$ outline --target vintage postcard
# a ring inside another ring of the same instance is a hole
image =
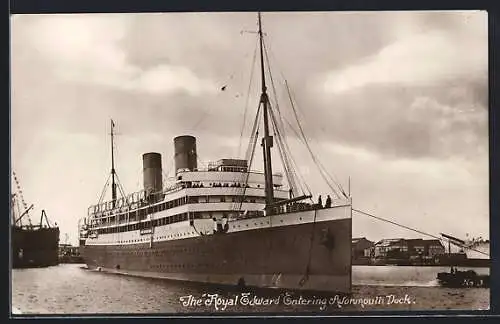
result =
[[[11,20],[11,60],[12,82],[11,305],[13,314],[239,314],[339,314],[352,311],[399,311],[488,310],[490,306],[488,100],[488,17],[485,11],[296,12],[69,14],[12,15]]]

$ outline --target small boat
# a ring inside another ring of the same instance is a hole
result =
[[[456,269],[456,267],[452,266],[449,272],[439,272],[437,275],[437,279],[440,285],[444,287],[457,288],[479,287],[488,288],[489,286],[489,275],[481,275],[472,270],[461,271]],[[453,244],[462,247],[466,242],[452,236],[441,233],[444,238],[448,240],[448,254],[451,254],[451,244]]]
[[[444,287],[457,288],[477,287],[488,288],[489,286],[489,275],[479,275],[473,270],[460,271],[452,267],[450,272],[442,272],[438,273],[437,278],[440,285]]]

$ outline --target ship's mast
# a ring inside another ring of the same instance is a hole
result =
[[[273,189],[272,167],[271,154],[271,148],[273,145],[273,137],[269,135],[268,109],[269,101],[265,80],[264,58],[263,49],[263,36],[261,20],[261,12],[258,13],[259,37],[260,50],[261,72],[262,91],[260,101],[263,106],[264,134],[262,141],[264,160],[265,187],[266,203],[266,214],[268,215],[272,214],[271,206],[274,200]]]
[[[112,185],[112,204],[113,208],[115,207],[116,199],[117,199],[116,192],[115,172],[114,161],[114,127],[115,125],[113,120],[111,118],[111,134],[110,132],[111,138],[111,165]]]

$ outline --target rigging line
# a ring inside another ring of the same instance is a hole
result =
[[[336,191],[330,183],[330,182],[327,178],[324,173],[328,173],[318,165],[318,161],[309,144],[305,135],[296,110],[293,101],[293,100],[287,83],[285,79],[285,83],[289,96],[290,103],[297,123],[299,127],[300,133],[309,152],[315,164],[317,165],[321,175],[327,184],[333,192],[337,195]],[[347,198],[347,196],[342,188],[339,183],[334,182],[345,197]]]
[[[270,104],[269,109],[272,123],[274,127],[276,138],[277,136],[278,151],[282,159],[284,170],[289,182],[291,188],[296,188],[295,180],[292,172],[293,170],[291,167],[290,162],[287,155],[286,149],[283,143],[283,139],[279,129],[278,122],[273,109]]]
[[[109,182],[111,175],[112,174],[109,174],[103,189],[101,193],[100,197],[98,201],[98,204],[101,204],[103,200],[105,194],[107,190],[108,184],[109,186]]]
[[[247,186],[254,155],[259,132],[260,122],[260,116],[261,104],[259,102],[256,115],[253,123],[248,146],[245,158],[248,162],[248,168],[243,188],[243,192],[241,196],[240,207],[236,208],[238,201],[233,207],[233,209],[237,209],[241,211],[242,204],[246,194],[246,188]]]
[[[318,162],[317,160],[319,167],[320,167],[324,170],[323,171],[327,177],[329,177],[332,182],[336,184],[343,195],[347,198],[347,194],[345,192],[343,188],[338,180],[334,180],[334,178],[329,174],[327,169],[326,168],[318,158]]]
[[[287,159],[284,152],[283,151],[283,145],[281,141],[280,136],[275,133],[277,140],[278,151],[281,158],[284,170],[290,186],[290,188],[296,188],[290,169],[287,162]],[[274,117],[271,120],[274,127],[276,127]]]
[[[191,130],[192,132],[198,129],[199,127],[202,123],[210,114],[210,113],[213,109],[214,105],[209,105],[207,109],[202,112],[200,117],[194,124],[191,128]]]
[[[271,38],[272,37],[268,36],[266,38],[268,42],[267,41],[268,47],[266,48],[268,48],[270,55],[274,62],[279,62],[274,55],[274,54],[271,48]],[[281,76],[284,80],[286,79],[282,71],[280,68],[278,63],[276,63],[277,68]]]
[[[292,106],[294,114],[302,136],[304,143],[307,147],[312,156],[313,160],[318,167],[318,168],[323,175],[324,179],[328,184],[328,180],[324,177],[329,176],[331,182],[333,182],[344,196],[347,197],[343,189],[338,180],[332,178],[326,169],[314,154],[308,142],[304,132],[298,115],[293,102],[293,98],[290,89],[286,80],[285,79],[285,83],[288,93],[290,102]]]
[[[248,160],[250,159],[251,150],[252,146],[251,146],[255,139],[251,137],[254,136],[255,133],[259,126],[258,126],[260,122],[260,115],[261,103],[259,102],[257,106],[257,109],[256,116],[254,120],[254,124],[253,124],[249,139],[247,150],[245,154],[245,159]]]
[[[297,181],[299,183],[300,189],[302,192],[312,196],[311,194],[311,190],[307,183],[307,182],[304,177],[301,173],[299,167],[292,154],[290,152],[289,157],[289,158],[291,165],[292,171],[293,171]],[[288,151],[291,152],[290,148],[288,148]],[[287,143],[284,144],[288,147]],[[298,194],[297,191],[296,194]]]
[[[325,167],[321,161],[322,160],[317,159],[318,166],[322,169],[326,176],[329,177],[330,181],[336,184],[339,189],[344,196],[345,197],[347,198],[347,194],[346,194],[344,189],[337,177],[336,178],[335,173],[333,176],[329,173],[327,168]]]
[[[295,131],[291,124],[287,121],[292,129],[307,148],[312,158],[314,163],[317,165],[319,169],[320,173],[329,186],[330,186],[329,180],[325,179],[325,178],[320,167],[318,166],[317,161],[316,157],[313,153],[311,148],[308,142],[304,132],[294,105],[286,80],[285,79],[285,84],[288,92],[289,98],[289,99],[295,119],[299,128],[299,130],[300,134]]]
[[[198,128],[210,114],[210,113],[213,109],[212,110],[213,105],[211,105],[207,110],[203,111],[203,112],[201,116],[191,128],[194,132],[194,130],[199,129]],[[229,82],[233,77],[233,76],[237,73],[233,71],[237,69],[235,68],[230,70],[231,72],[228,80],[226,80],[225,84],[229,83]],[[254,51],[252,67],[253,67],[255,60],[256,53],[257,47],[256,47]],[[247,103],[250,93],[249,95],[249,91],[247,97]],[[252,82],[250,81],[249,87],[250,87]],[[253,68],[251,72],[253,76]],[[235,65],[240,65],[236,63],[235,61]],[[224,88],[227,86],[225,85],[222,87]],[[247,108],[248,104],[246,104]],[[245,110],[246,112],[246,107]],[[239,150],[238,153],[239,155]]]
[[[228,67],[231,66],[231,69],[228,69],[228,77],[223,85],[227,85],[235,76],[239,76],[240,73],[242,73],[242,69],[240,67],[244,64],[246,56],[247,58],[249,53],[247,50],[244,50],[242,54],[238,56],[238,59],[234,60],[231,65],[227,65]],[[243,35],[244,31],[240,31],[240,35]],[[256,40],[258,43],[258,36]],[[244,44],[250,44],[248,43],[244,42],[246,43]]]
[[[253,161],[258,138],[259,134],[260,125],[260,109],[258,110],[259,116],[258,118],[257,118],[255,127],[253,131],[253,138],[251,138],[251,142],[249,144],[249,148],[247,151],[246,158],[249,162],[249,168],[250,170],[253,162]]]
[[[343,188],[336,176],[331,176],[328,171],[321,162],[320,160],[316,159],[314,159],[316,164],[320,170],[320,172],[322,172],[331,179],[329,180],[334,183],[345,197],[347,197]],[[288,87],[288,83],[285,78],[285,85],[286,85],[289,97],[291,103],[293,108],[295,109],[295,107],[293,104],[292,99],[293,101],[292,96],[290,92],[290,88]],[[299,126],[300,127],[301,127],[298,116],[294,110],[296,116],[295,117]],[[296,135],[297,133],[293,127],[288,120],[285,119],[295,133]],[[305,142],[307,141],[304,134],[304,140],[303,142],[307,145]],[[313,154],[312,151],[309,153]],[[327,181],[326,178],[325,181]],[[302,128],[301,131],[302,133]]]
[[[335,175],[335,173],[333,177],[324,166],[319,159],[315,160],[319,163],[318,167],[322,168],[324,173],[328,176],[333,183],[335,183],[343,195],[347,198],[347,196],[340,182]],[[298,115],[296,112],[296,107],[299,111],[300,110],[298,106],[294,105],[293,102],[294,101],[293,96],[286,80],[285,79],[285,83],[289,97],[289,99],[292,105],[295,115],[295,117],[299,126],[304,137],[304,140],[307,140],[304,133],[300,123],[299,120]],[[313,141],[314,143],[314,138]],[[312,150],[311,153],[312,155]]]
[[[256,57],[258,46],[259,37],[256,37],[256,43],[253,55],[251,69],[250,80],[248,86],[247,94],[245,104],[244,114],[241,129],[239,142],[238,147],[237,155],[239,156],[240,154],[241,147],[244,130],[246,122],[246,118],[249,104],[250,95],[255,68]]]
[[[283,119],[279,105],[276,88],[274,83],[274,79],[272,73],[267,50],[265,41],[263,43],[264,51],[268,70],[271,83],[271,84],[273,91],[275,102],[279,117],[280,122],[280,126],[283,130],[284,131]],[[283,135],[286,136],[286,134]]]
[[[289,183],[290,189],[297,189],[297,185],[296,185],[292,170],[287,158],[286,153],[284,150],[284,146],[279,136],[277,136],[278,151],[283,162],[283,167],[287,178]],[[276,122],[272,119],[273,120],[273,124]]]
[[[120,180],[119,179],[117,171],[116,173],[116,168],[115,166],[115,170],[116,184],[114,185],[118,185],[118,189],[120,190],[120,194],[121,194],[124,199],[125,197],[125,195],[123,187]],[[113,147],[114,145],[115,156],[118,156],[118,150],[119,152],[118,146],[115,140]],[[119,134],[115,133],[114,136],[116,136]],[[116,164],[115,165],[116,167]]]
[[[239,203],[238,211],[242,212],[241,211],[242,205],[246,196],[246,192],[248,181],[250,174],[250,170],[247,170],[246,176],[243,187],[243,192],[241,195],[241,199]],[[256,145],[258,137],[258,130],[257,128],[256,135],[254,138],[254,141],[251,154],[252,154],[250,160],[249,165],[249,169],[252,164],[254,156]]]
[[[281,133],[279,138],[284,146],[285,157],[287,158],[287,162],[289,163],[288,159],[289,159],[294,163],[288,168],[290,168],[292,172],[298,168],[298,166],[294,159],[293,160],[293,155],[291,154],[291,150],[286,139],[286,136],[281,136]],[[299,174],[301,179],[299,180],[303,181],[307,188],[307,190],[309,194],[311,193],[310,189],[307,185],[307,184],[300,174]],[[274,120],[275,128],[277,124],[276,117],[272,111],[273,115]],[[301,186],[302,193],[303,192],[305,192],[303,187]],[[286,120],[286,118],[284,118],[280,121],[283,122],[283,119]],[[284,129],[284,127],[282,124],[282,128]],[[295,168],[292,166],[295,165]],[[293,177],[293,172],[292,175]]]
[[[194,124],[191,128],[192,130],[196,130],[201,124],[209,115],[212,109],[210,108],[214,105],[210,105],[208,109],[202,112],[201,116]],[[232,78],[235,73],[231,73],[228,80],[224,83],[228,83],[231,78],[232,80]],[[226,86],[222,87],[225,88]],[[255,57],[255,54],[254,55]]]
[[[259,132],[260,124],[260,116],[261,104],[259,103],[256,116],[254,120],[254,125],[253,123],[250,139],[249,146],[245,157],[248,162],[249,160],[245,181],[244,180],[243,192],[241,196],[241,200],[239,206],[237,210],[241,212],[242,205],[246,195],[246,190],[250,173],[251,168],[253,161],[257,141]],[[236,204],[233,208],[236,209]]]
[[[175,157],[172,157],[170,161],[170,163],[166,173],[165,172],[162,168],[162,171],[163,175],[165,178],[165,183],[167,179],[168,181],[168,176],[172,170],[172,169],[174,165]]]
[[[281,140],[283,148],[283,154],[280,152],[282,155],[284,167],[291,186],[296,187],[294,172],[294,168],[290,164],[288,160],[289,159],[288,155],[292,156],[291,155],[291,151],[288,144],[286,136],[286,130],[284,126],[283,120],[286,119],[282,116],[279,104],[278,97],[275,85],[272,71],[270,65],[268,53],[266,43],[263,42],[264,51],[266,59],[268,72],[269,74],[275,102],[278,113],[279,119],[276,119],[276,116],[273,116],[274,120],[275,132],[281,130],[282,136],[280,133],[277,139]],[[305,188],[301,187],[303,193]],[[285,169],[288,168],[288,170]]]
[[[192,133],[193,132],[198,129],[198,128],[202,123],[210,114],[213,108],[211,108],[215,105],[209,105],[207,109],[202,112],[200,118],[195,122],[191,128]]]
[[[287,153],[290,152],[286,137],[286,130],[284,126],[283,120],[284,118],[281,113],[281,110],[279,106],[278,96],[275,85],[268,54],[266,43],[263,42],[264,51],[267,64],[267,67],[270,78],[272,88],[275,102],[278,113],[279,119],[276,120],[276,116],[273,116],[274,120],[275,131],[281,129],[282,136],[278,137],[282,142],[284,152],[284,156],[283,161],[285,169],[286,167],[290,170],[285,170],[289,179],[290,185],[295,188],[296,186],[293,174],[294,169],[290,167],[287,158]],[[288,152],[286,151],[288,147]],[[287,165],[285,167],[285,162]]]
[[[311,194],[311,190],[304,178],[304,176],[300,173],[297,162],[295,160],[292,154],[290,153],[289,158],[292,163],[292,168],[294,169],[299,181],[299,183],[301,187],[302,192],[308,192],[308,194]],[[296,135],[297,138],[302,141],[302,140],[299,135],[286,118],[283,119],[288,123],[292,130]],[[289,153],[291,150],[287,142],[285,140],[285,144]],[[306,189],[306,190],[303,189],[305,188],[301,186],[304,185]]]
[[[293,127],[289,121],[285,118],[284,119],[287,123],[292,131],[298,139],[299,141],[303,142],[303,140],[300,136],[300,135]],[[300,171],[296,171],[300,179],[300,181],[302,181],[305,187],[306,187],[309,194],[311,193],[311,191],[304,178]],[[294,158],[293,159],[293,155],[290,155],[291,160],[294,166],[295,166],[295,170],[299,170],[298,165]],[[286,143],[289,152],[290,151],[291,153],[291,150],[288,145],[288,143]]]
[[[125,193],[122,185],[117,173],[115,173],[116,181],[117,186],[118,184],[118,188],[120,192],[120,193],[122,196],[122,198],[125,198]]]
[[[261,103],[259,102],[257,106],[257,110],[255,116],[254,122],[252,126],[251,132],[250,132],[246,151],[244,157],[247,161],[250,159],[253,146],[255,141],[256,141],[255,136],[256,138],[256,132],[259,126],[260,120],[260,113]]]
[[[120,192],[122,196],[122,198],[126,198],[124,197],[126,196],[122,185],[120,180],[119,179],[118,174],[115,174],[117,182]]]
[[[283,120],[277,103],[278,115],[281,117],[278,119],[275,114],[272,105],[269,105],[269,110],[272,118],[272,122],[277,140],[278,148],[284,170],[289,183],[290,188],[292,192],[299,189],[304,193],[305,191],[302,185],[298,188],[296,180],[295,172],[293,165],[290,160],[292,155],[288,145],[286,137],[285,130],[283,126]],[[275,90],[273,81],[270,82],[273,84],[274,91]],[[281,126],[279,125],[281,122]]]
[[[376,219],[382,221],[392,224],[414,232],[434,238],[438,240],[444,239],[440,237],[435,235],[424,232],[420,230],[415,229],[405,225],[400,224],[390,220],[365,212],[362,211],[357,209],[352,208],[352,211],[354,211],[363,215],[371,217]],[[457,243],[453,243],[455,244],[473,251],[478,252],[485,255],[489,255],[488,254],[482,251],[475,249],[470,248],[464,245],[461,245]]]

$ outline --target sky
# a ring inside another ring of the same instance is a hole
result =
[[[196,136],[200,162],[240,156],[245,151],[249,132],[259,100],[259,71],[253,63],[257,40],[257,13],[147,13],[127,14],[15,15],[11,17],[11,164],[19,179],[25,200],[36,205],[32,217],[35,221],[43,208],[61,230],[61,241],[77,244],[77,220],[86,215],[88,206],[97,203],[110,172],[110,117],[116,122],[116,170],[126,194],[140,190],[142,185],[142,153],[155,151],[162,154],[164,172],[172,176],[173,137],[187,134]],[[292,94],[305,133],[318,159],[345,189],[350,181],[353,207],[435,235],[442,232],[460,237],[489,237],[488,134],[488,50],[487,13],[483,11],[409,12],[313,12],[264,13],[262,18],[266,44],[273,80],[268,79],[268,88],[277,90],[271,101],[293,125],[293,114],[286,94],[285,79]],[[316,197],[331,193],[306,150],[290,129],[286,132],[299,171]],[[384,238],[423,237],[419,234],[353,213],[353,236],[377,240]],[[274,152],[275,170],[280,171],[278,155]]]

